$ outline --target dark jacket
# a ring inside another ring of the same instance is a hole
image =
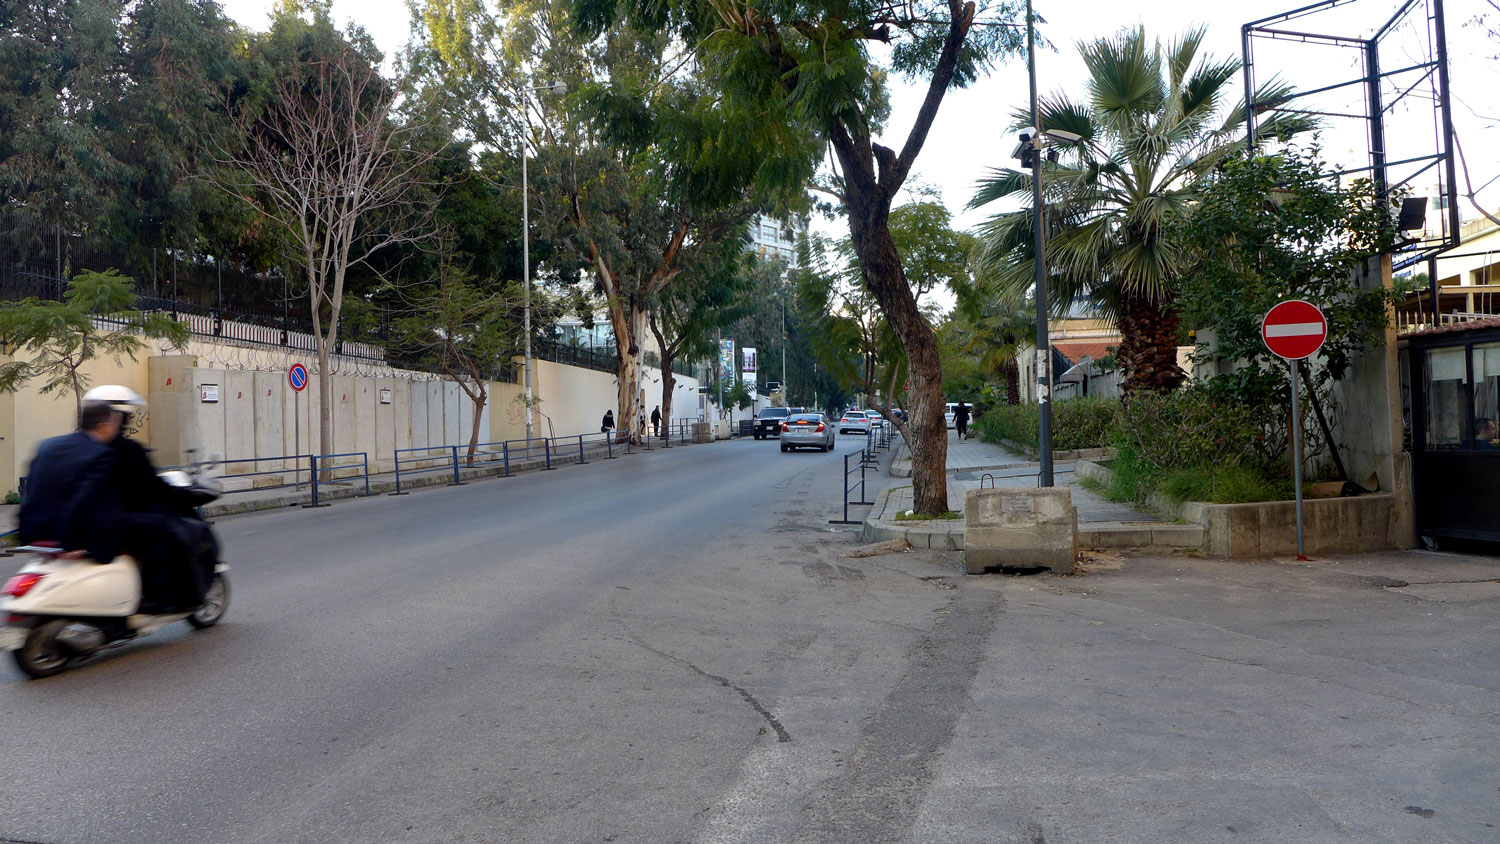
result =
[[[67,550],[84,549],[95,560],[107,563],[120,552],[120,502],[111,478],[115,458],[113,449],[81,431],[45,440],[39,447],[28,473],[27,495],[19,514],[18,537],[22,543],[58,542]]]
[[[124,512],[177,514],[191,509],[191,505],[181,501],[181,493],[162,479],[152,464],[147,449],[136,441],[122,435],[109,444],[115,455],[111,478]]]
[[[960,404],[954,411],[955,421],[962,421],[966,423],[970,420],[970,408],[964,404]]]
[[[603,418],[601,425],[601,430],[607,432],[615,427],[615,423],[612,411],[607,411]]]
[[[651,414],[651,420],[653,424],[659,424],[662,418],[659,408],[653,410]]]

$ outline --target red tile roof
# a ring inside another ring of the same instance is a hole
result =
[[[1463,322],[1457,322],[1408,333],[1401,335],[1401,339],[1434,335],[1456,334],[1470,331],[1500,327],[1500,317],[1494,317],[1485,319]]]
[[[1072,364],[1076,365],[1086,356],[1095,361],[1109,355],[1109,348],[1118,343],[1092,342],[1057,342],[1052,344],[1053,348],[1063,354]]]

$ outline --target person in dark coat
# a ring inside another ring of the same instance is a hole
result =
[[[958,439],[963,440],[967,438],[967,429],[970,417],[970,408],[962,401],[960,401],[954,411],[954,421]]]
[[[612,409],[611,410],[607,410],[602,419],[601,431],[607,434],[615,428],[614,416]]]
[[[662,417],[660,406],[656,406],[651,413],[651,421],[653,437],[660,436]]]
[[[141,566],[144,599],[162,611],[191,609],[200,605],[212,580],[212,572],[218,557],[217,544],[206,524],[183,517],[194,510],[182,491],[165,482],[158,474],[145,447],[127,436],[119,436],[110,444],[115,456],[111,478],[122,503],[126,547],[133,549]]]
[[[27,494],[19,513],[18,538],[22,544],[53,543],[68,551],[84,551],[94,560],[109,562],[123,550],[120,500],[111,479],[115,455],[109,444],[119,435],[124,417],[105,403],[87,402],[81,406],[78,431],[44,441],[39,447],[28,472]]]

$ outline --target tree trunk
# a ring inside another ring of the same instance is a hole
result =
[[[889,202],[862,194],[851,185],[847,197],[851,235],[868,287],[878,300],[885,316],[900,341],[908,361],[911,406],[909,424],[913,474],[914,511],[931,516],[948,511],[946,471],[947,435],[940,355],[933,330],[920,311],[906,277],[888,226]]]
[[[487,393],[482,380],[478,382],[477,395],[470,395],[474,405],[474,411],[471,436],[467,456],[467,464],[473,466],[476,454],[480,429],[484,409],[487,402]]]
[[[1121,299],[1119,326],[1122,338],[1117,351],[1117,360],[1127,376],[1121,388],[1126,398],[1138,390],[1165,392],[1177,389],[1186,377],[1176,362],[1180,315],[1170,302],[1159,303],[1142,296],[1128,296]]]
[[[661,405],[662,411],[662,432],[666,437],[670,438],[671,411],[676,379],[671,367],[675,358],[669,358],[663,357],[663,389]]]
[[[1016,406],[1020,404],[1020,380],[1019,363],[1016,356],[1011,356],[1004,366],[1004,375],[1006,382],[1006,399],[1009,406]]]
[[[641,371],[639,356],[641,339],[644,334],[648,312],[644,306],[635,302],[629,302],[618,308],[611,307],[611,317],[619,359],[618,370],[618,414],[616,418],[616,430],[627,431],[631,442],[641,444],[637,419],[641,413],[640,398]]]

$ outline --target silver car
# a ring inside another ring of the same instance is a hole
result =
[[[833,423],[822,413],[805,413],[791,416],[781,424],[780,443],[781,451],[786,452],[799,447],[814,447],[825,452],[830,451],[834,448],[836,437]]]

